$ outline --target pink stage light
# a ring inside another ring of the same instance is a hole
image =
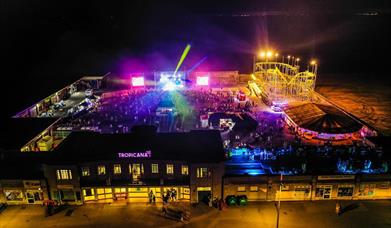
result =
[[[200,76],[198,77],[197,78],[197,85],[206,86],[209,84],[209,77],[207,76]]]
[[[139,86],[144,86],[144,77],[132,77],[132,86],[136,87]]]

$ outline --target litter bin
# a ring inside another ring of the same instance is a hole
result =
[[[237,205],[237,197],[233,195],[228,195],[226,198],[226,203],[228,206],[232,206]]]
[[[246,195],[241,195],[237,196],[237,201],[239,206],[246,206],[248,204],[248,200]]]

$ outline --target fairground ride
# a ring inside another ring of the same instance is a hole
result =
[[[300,72],[299,59],[290,56],[279,58],[277,53],[269,52],[262,52],[258,57],[254,59],[254,72],[252,75],[251,79],[248,83],[250,89],[255,95],[260,96],[269,104],[294,101],[311,101],[315,87],[317,72],[317,64],[315,60],[311,61],[307,66],[307,70]]]

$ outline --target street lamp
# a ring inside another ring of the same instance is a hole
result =
[[[316,74],[317,68],[317,64],[316,60],[312,60],[310,63],[312,66],[312,73]]]
[[[296,58],[296,63],[295,63],[297,66],[300,60],[300,58]]]
[[[284,174],[280,173],[280,185],[278,198],[277,211],[277,219],[276,228],[279,228],[279,219],[280,215],[281,201],[280,201],[282,189],[282,183],[283,175]]]

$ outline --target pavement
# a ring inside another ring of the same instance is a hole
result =
[[[276,227],[276,210],[273,202],[251,202],[246,206],[230,207],[221,211],[214,208],[210,208],[205,205],[199,205],[195,207],[187,205],[191,212],[191,219],[188,223],[166,218],[161,214],[162,204],[153,205],[143,203],[123,204],[88,204],[80,206],[72,206],[50,217],[44,217],[44,207],[38,205],[16,206],[10,206],[0,214],[0,227],[106,227],[210,227],[266,227]],[[335,213],[335,201],[297,202],[281,202],[280,227],[294,228],[301,227],[391,227],[391,201],[387,200],[379,201],[340,201],[343,213],[338,217]]]

